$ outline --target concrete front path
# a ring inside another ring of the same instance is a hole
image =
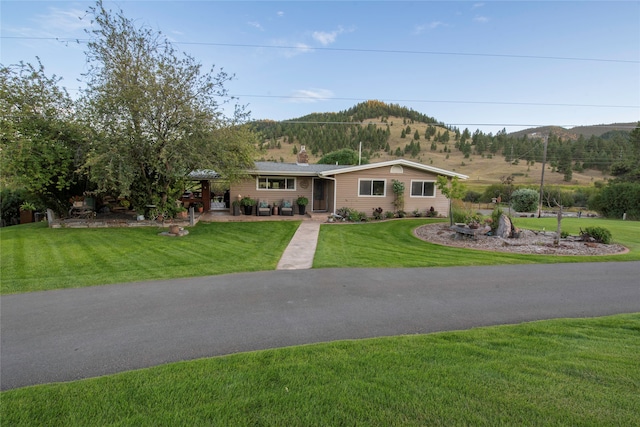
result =
[[[282,256],[277,266],[277,270],[285,270],[308,269],[312,267],[319,234],[320,223],[312,220],[304,220],[300,225]]]

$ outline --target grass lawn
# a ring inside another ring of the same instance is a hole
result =
[[[28,387],[2,393],[2,425],[101,426],[237,425],[310,426],[360,425],[373,426],[488,425],[594,425],[627,426],[638,425],[640,417],[640,313],[589,319],[565,319],[424,335],[337,342],[247,353],[173,364],[82,381]]]
[[[391,268],[414,267],[436,267],[505,264],[579,262],[640,260],[640,222],[579,218],[565,218],[562,222],[563,229],[572,234],[577,235],[581,227],[600,226],[611,230],[614,242],[622,244],[630,249],[629,254],[597,257],[587,257],[536,255],[527,255],[463,249],[432,244],[418,239],[413,235],[412,230],[420,225],[436,221],[427,219],[407,219],[399,221],[377,222],[362,224],[323,225],[321,231],[314,261],[314,268],[343,267],[387,267]],[[521,228],[555,230],[557,222],[555,218],[515,218],[514,223]]]
[[[0,228],[0,246],[1,290],[2,294],[158,279],[162,279],[275,269],[282,254],[300,222],[275,221],[271,222],[199,224],[189,228],[189,235],[180,238],[159,236],[160,229],[152,227],[129,228],[75,229],[51,229],[42,223]]]
[[[298,226],[299,222],[272,221],[268,222],[199,224],[189,229],[189,235],[181,238],[158,236],[158,228],[58,229],[50,229],[43,223],[0,228],[0,247],[1,293],[4,294],[145,280],[212,275],[248,271],[273,270]],[[315,268],[340,267],[424,267],[502,264],[640,260],[640,222],[567,218],[563,222],[563,229],[575,234],[588,225],[598,225],[609,229],[615,241],[630,248],[629,254],[603,257],[569,257],[511,254],[469,250],[430,244],[414,237],[412,231],[415,227],[435,220],[414,219],[356,224],[327,224],[322,226],[314,263]],[[555,230],[556,219],[516,218],[515,222],[520,227]]]

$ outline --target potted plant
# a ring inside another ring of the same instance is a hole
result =
[[[303,196],[299,196],[296,201],[297,204],[299,209],[299,214],[303,216],[306,212],[306,205],[308,205],[309,199]]]
[[[244,214],[247,215],[251,215],[253,211],[253,207],[256,203],[257,202],[253,199],[249,197],[244,197],[241,199],[241,203],[244,208]]]
[[[203,204],[200,202],[195,202],[193,205],[195,209],[196,209],[198,213],[202,213],[203,211]]]
[[[21,224],[33,222],[33,217],[34,217],[33,213],[36,209],[35,205],[33,203],[24,201],[20,206],[20,222]]]
[[[278,215],[279,213],[279,206],[280,202],[278,201],[274,201],[272,211],[273,215]]]
[[[187,209],[183,206],[181,206],[177,208],[176,213],[176,218],[186,219],[188,216],[188,214]]]
[[[240,208],[241,204],[239,200],[234,200],[232,203],[232,211],[234,216],[239,216],[240,214]]]

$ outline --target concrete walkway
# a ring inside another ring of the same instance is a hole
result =
[[[286,270],[309,269],[312,267],[314,257],[320,228],[320,222],[312,220],[303,220],[282,256],[277,266],[277,270]]]

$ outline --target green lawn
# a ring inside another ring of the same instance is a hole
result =
[[[617,261],[640,260],[640,222],[577,218],[566,218],[562,221],[563,229],[572,234],[578,235],[581,227],[600,226],[611,230],[614,242],[623,244],[631,250],[628,254],[597,257],[585,257],[530,255],[503,253],[498,255],[494,252],[463,249],[432,244],[418,239],[411,232],[420,225],[436,221],[425,219],[406,219],[401,221],[373,222],[365,224],[346,224],[322,226],[314,263],[314,268],[343,267],[387,267],[391,268],[414,267],[436,267],[503,264]],[[515,225],[522,228],[556,230],[556,218],[514,218]]]
[[[189,229],[189,235],[179,238],[160,236],[158,228],[48,229],[44,223],[0,228],[1,294],[148,280],[223,274],[246,271],[273,270],[300,222],[272,221],[268,222],[199,224]],[[412,229],[434,220],[411,219],[360,224],[328,224],[322,225],[314,264],[315,268],[341,267],[424,267],[502,264],[640,260],[640,222],[568,218],[562,221],[564,229],[574,234],[587,225],[597,225],[609,228],[615,241],[630,248],[629,254],[603,257],[565,257],[534,255],[500,254],[434,245],[414,237]],[[515,223],[520,227],[555,230],[555,219],[517,218]]]
[[[180,238],[157,235],[162,229],[154,228],[51,229],[42,223],[0,228],[0,246],[1,290],[2,294],[157,279],[212,275],[248,271],[271,270],[275,268],[283,252],[300,222],[269,222],[221,223],[200,224],[189,228],[189,235]]]
[[[555,320],[426,335],[337,342],[256,352],[178,363],[75,382],[28,387],[2,393],[2,425],[21,426],[172,426],[176,425],[265,426],[322,426],[355,425],[370,426],[497,425],[630,426],[640,424],[640,313],[591,319]]]

